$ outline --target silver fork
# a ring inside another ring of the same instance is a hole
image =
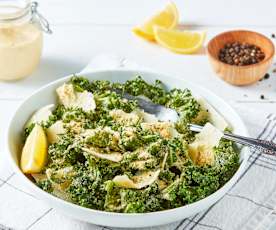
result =
[[[174,110],[158,104],[156,104],[151,101],[147,98],[142,96],[133,96],[127,93],[123,93],[122,91],[118,90],[113,90],[117,93],[120,94],[125,98],[129,100],[136,100],[140,108],[142,108],[144,111],[154,115],[161,121],[168,121],[175,122],[179,119],[178,113]],[[223,138],[229,140],[233,141],[240,144],[245,145],[257,150],[261,151],[266,154],[272,155],[276,155],[276,145],[274,142],[242,136],[226,132],[223,133]],[[196,132],[200,132],[201,131],[203,127],[195,124],[189,124],[189,129],[192,131]]]

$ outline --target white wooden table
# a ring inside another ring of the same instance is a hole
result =
[[[0,149],[3,155],[4,135],[7,128],[7,122],[18,104],[28,95],[40,87],[54,80],[82,69],[91,58],[102,53],[110,53],[122,56],[142,65],[157,71],[179,76],[188,81],[199,84],[209,89],[225,99],[235,108],[239,111],[257,111],[266,114],[270,112],[276,112],[276,73],[272,73],[271,68],[269,79],[247,87],[235,87],[227,84],[215,76],[208,62],[206,55],[202,54],[194,55],[183,55],[175,54],[158,46],[144,41],[134,36],[131,32],[132,26],[138,24],[158,9],[163,7],[167,1],[163,0],[118,0],[114,1],[102,0],[84,0],[80,1],[70,0],[39,0],[39,10],[50,21],[54,34],[45,36],[45,44],[41,63],[37,71],[27,79],[16,82],[0,82],[0,106],[1,110],[0,119]],[[181,15],[182,28],[194,30],[207,30],[207,41],[215,35],[226,30],[241,28],[258,31],[270,37],[272,33],[276,33],[276,0],[246,0],[242,1],[236,0],[229,1],[213,0],[206,1],[194,0],[187,1],[175,0]],[[265,100],[260,99],[261,94],[265,96]],[[243,117],[250,116],[250,113],[245,116],[243,112]]]

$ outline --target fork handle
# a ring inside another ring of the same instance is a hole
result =
[[[234,141],[241,144],[246,145],[255,149],[258,150],[262,151],[264,154],[275,155],[276,155],[276,143],[269,141],[258,139],[250,138],[237,135],[230,134],[228,133],[224,133],[224,138],[229,140]]]
[[[251,138],[238,135],[229,133],[224,133],[223,136],[223,138],[236,142],[240,144],[248,146],[254,149],[262,151],[264,154],[275,155],[276,157],[276,143],[269,141]],[[199,132],[201,131],[203,127],[198,125],[193,124],[189,124],[189,126],[191,131]]]

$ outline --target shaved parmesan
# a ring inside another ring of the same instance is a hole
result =
[[[136,125],[140,120],[141,119],[138,113],[135,112],[127,113],[122,110],[118,109],[114,109],[116,110],[111,110],[109,113],[112,118],[117,122],[122,125]]]
[[[70,195],[68,195],[65,191],[57,189],[58,188],[54,188],[52,192],[53,195],[57,197],[66,201],[72,202],[71,197],[70,199]]]
[[[35,181],[38,182],[44,180],[48,179],[46,178],[48,177],[44,174],[36,173],[38,174],[31,174]]]
[[[145,160],[138,160],[134,161],[129,164],[130,168],[134,169],[141,170],[145,169],[147,164],[149,164],[154,163],[154,159],[149,159]]]
[[[151,157],[151,154],[144,149],[142,148],[137,149],[136,151],[138,154],[138,159],[143,160],[147,159]]]
[[[195,141],[197,142],[206,143],[210,146],[214,147],[218,145],[220,140],[223,135],[223,133],[217,128],[211,124],[209,123],[207,123],[203,128],[200,133],[196,134],[195,137],[196,137]]]
[[[113,181],[117,186],[125,188],[136,188],[136,184],[130,179],[129,178],[127,175],[122,175],[114,177]]]
[[[59,98],[60,103],[64,105],[67,108],[80,108],[84,110],[85,112],[94,111],[96,107],[96,105],[93,94],[90,92],[86,91],[80,92],[76,92],[72,84],[63,84],[63,85],[59,87],[56,91]]]
[[[123,159],[123,155],[121,153],[117,152],[106,153],[102,153],[95,148],[89,148],[91,149],[86,148],[82,148],[82,150],[98,158],[103,159],[109,160],[115,162],[119,162]]]
[[[47,129],[46,132],[49,143],[56,143],[59,139],[59,135],[64,134],[65,132],[65,130],[63,126],[63,122],[59,120],[59,121],[56,122]]]
[[[52,194],[57,197],[67,201],[71,201],[71,199],[69,195],[64,191],[65,187],[61,186],[60,184],[54,183],[52,181],[52,187],[53,189]],[[47,180],[47,176],[44,174],[32,174],[32,176],[36,182],[37,183],[44,180]],[[69,186],[68,182],[66,187],[68,187]]]
[[[151,171],[147,171],[140,174],[136,176],[133,176],[131,180],[127,175],[122,175],[114,177],[113,182],[119,187],[127,188],[140,189],[150,185],[155,182],[158,178],[160,171],[161,170],[158,170],[153,172]]]
[[[147,123],[151,123],[158,122],[158,118],[154,115],[143,111],[140,111],[141,115],[143,119],[143,122]]]
[[[46,175],[49,180],[53,180],[52,179],[53,174],[55,179],[59,179],[61,180],[63,178],[67,178],[65,177],[72,175],[70,176],[74,175],[74,171],[72,166],[68,166],[68,167],[61,168],[57,170],[54,170],[50,168],[49,167],[46,171]]]
[[[202,166],[203,165],[211,165],[214,163],[215,157],[213,150],[214,147],[218,146],[220,140],[223,135],[223,133],[218,129],[209,123],[208,123],[203,127],[202,131],[195,136],[196,138],[194,142],[189,145],[189,154],[194,163],[195,163]]]
[[[53,110],[55,106],[54,104],[50,104],[48,105],[47,105],[41,108],[35,112],[27,123],[26,126],[27,128],[30,124],[35,123],[39,123],[48,121],[49,118],[52,114],[52,110]]]
[[[195,119],[200,119],[200,117],[205,117],[217,128],[222,131],[224,131],[229,125],[225,119],[209,104],[206,100],[202,98],[198,98],[197,100],[200,105],[201,109],[202,109],[199,114],[199,117]]]
[[[170,122],[154,122],[152,123],[141,123],[142,130],[143,129],[147,129],[152,131],[155,132],[159,133],[162,137],[167,138],[167,139],[172,138],[178,135],[178,134],[174,127],[174,124]]]

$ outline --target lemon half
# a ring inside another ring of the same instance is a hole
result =
[[[46,163],[47,159],[47,138],[45,133],[42,127],[41,126],[36,124],[31,132],[27,138],[24,146],[22,152],[21,159],[20,163],[21,169],[24,173],[39,173],[44,167]]]
[[[179,20],[179,16],[178,11],[176,5],[172,2],[170,2],[164,9],[153,16],[142,25],[137,27],[133,28],[133,32],[138,36],[148,40],[153,41],[155,40],[154,31],[154,26],[158,26],[169,29],[173,28],[177,25]]]
[[[206,32],[196,32],[184,31],[168,29],[157,26],[154,26],[154,31],[155,39],[159,44],[168,49],[174,52],[179,53],[186,54],[190,54],[194,53],[199,50],[202,46],[206,36]]]

